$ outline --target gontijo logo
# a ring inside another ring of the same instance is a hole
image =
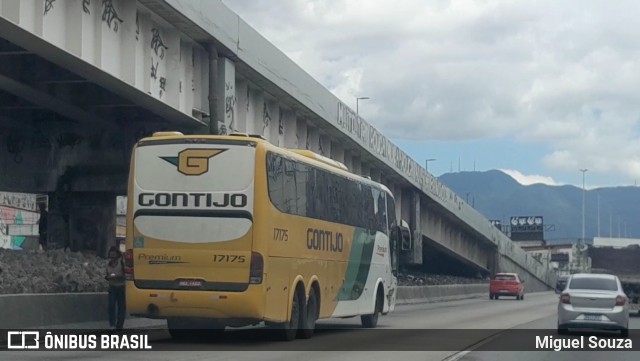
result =
[[[198,176],[207,173],[209,170],[209,160],[213,157],[227,150],[228,149],[186,149],[180,152],[179,152],[177,157],[159,157],[176,166],[180,173],[191,176]]]

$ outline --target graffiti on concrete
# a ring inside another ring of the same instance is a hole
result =
[[[4,206],[9,207],[31,211],[36,211],[36,196],[33,194],[22,193],[4,192],[0,192],[0,206]]]
[[[234,85],[230,82],[225,82],[225,122],[229,124],[229,127],[232,132],[234,131],[235,120],[234,111],[237,101],[235,94],[235,90]]]
[[[82,4],[83,10],[86,14],[90,14],[91,13],[89,8],[90,4],[90,0],[82,0]]]
[[[284,113],[282,109],[281,108],[279,112],[278,127],[278,131],[279,135],[284,135],[284,126],[283,113]]]
[[[263,126],[262,135],[265,135],[265,131],[268,126],[269,128],[269,126],[271,122],[271,116],[268,109],[267,102],[263,102]]]
[[[151,29],[152,33],[151,47],[154,51],[157,56],[159,56],[160,59],[164,59],[165,51],[169,49],[164,43],[161,37],[160,30],[156,28]]]
[[[325,155],[322,145],[322,141],[320,138],[318,143],[319,147],[319,151],[320,155]]]
[[[59,148],[69,147],[73,149],[77,146],[82,143],[83,139],[83,137],[71,132],[66,132],[58,135],[56,138],[57,143]]]
[[[305,149],[309,150],[310,148],[310,141],[309,132],[307,128],[306,139]]]
[[[12,155],[14,162],[18,164],[22,163],[23,159],[22,152],[24,151],[26,140],[25,142],[25,137],[20,135],[11,134],[6,137],[6,148],[8,153]]]
[[[226,135],[228,134],[228,130],[225,124],[223,122],[219,127],[219,135]]]
[[[159,93],[159,97],[162,98],[163,93],[167,92],[166,91],[166,78],[164,77],[160,77],[159,82],[159,86],[160,90]]]
[[[160,63],[156,62],[155,65],[152,57],[151,74],[151,78],[156,79],[157,79],[157,73],[159,64]]]
[[[57,0],[45,0],[44,5],[44,15],[46,16],[53,8],[54,2]]]
[[[24,246],[26,238],[24,235],[12,235],[9,231],[9,226],[24,225],[31,225],[36,223],[39,217],[38,212],[31,212],[8,207],[0,206],[0,248],[15,250],[22,250]]]
[[[103,0],[102,3],[103,6],[102,21],[107,23],[108,27],[111,29],[113,25],[113,29],[116,33],[118,30],[119,23],[123,23],[123,20],[119,17],[116,9],[113,3],[113,0]]]

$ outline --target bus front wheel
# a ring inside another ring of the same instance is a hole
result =
[[[376,299],[376,305],[375,303],[374,313],[369,315],[361,315],[361,321],[363,328],[374,328],[377,326],[379,315],[382,312],[383,308],[384,297],[382,292],[380,288],[378,288]]]

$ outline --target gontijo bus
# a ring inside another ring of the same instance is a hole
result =
[[[393,194],[384,185],[351,173],[340,163],[308,151],[284,149],[271,144],[262,137],[237,133],[227,136],[186,136],[176,132],[160,132],[139,141],[133,149],[128,190],[128,213],[125,261],[127,306],[129,313],[142,317],[166,319],[172,337],[184,337],[192,329],[222,330],[265,322],[287,340],[311,337],[317,319],[360,316],[363,327],[376,327],[379,314],[386,314],[394,309],[397,286],[398,244],[401,229],[397,226]]]

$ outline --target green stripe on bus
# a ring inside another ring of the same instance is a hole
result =
[[[363,292],[369,271],[375,242],[375,232],[369,233],[366,229],[356,228],[354,234],[351,247],[350,256],[345,275],[345,279],[337,298],[341,301],[355,300],[359,298]]]

